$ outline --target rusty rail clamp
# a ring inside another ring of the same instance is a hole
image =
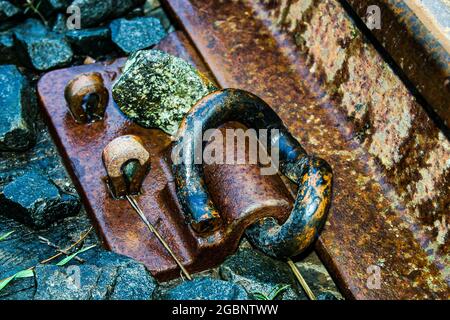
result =
[[[177,135],[176,145],[181,146],[194,129],[194,123],[200,123],[203,131],[214,128],[231,121],[238,121],[251,129],[276,129],[279,133],[278,141],[280,160],[280,167],[283,174],[299,186],[297,197],[292,212],[287,220],[281,226],[272,218],[263,219],[249,228],[247,234],[250,241],[261,250],[267,254],[278,258],[288,258],[299,254],[311,244],[323,226],[331,202],[332,184],[332,170],[328,163],[322,159],[307,155],[296,139],[291,135],[278,116],[263,100],[246,91],[234,89],[226,89],[212,93],[201,100],[190,110],[186,116]],[[220,222],[220,216],[209,195],[203,177],[203,165],[194,163],[194,148],[185,148],[191,152],[183,156],[183,161],[173,166],[177,184],[178,197],[186,212],[190,213],[193,226],[202,232],[214,231]],[[273,140],[268,130],[268,141]]]

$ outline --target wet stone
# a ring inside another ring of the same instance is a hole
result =
[[[41,0],[39,8],[41,9],[40,11],[47,16],[48,16],[58,11],[61,12],[65,12],[67,8],[70,4],[72,0]]]
[[[121,19],[114,20],[110,25],[111,35],[112,40],[124,53],[128,54],[135,51],[148,48],[156,44],[166,36],[166,33],[161,23],[158,19],[151,17],[139,17],[131,20]]]
[[[133,264],[118,268],[116,280],[114,289],[111,293],[109,298],[112,300],[150,300],[157,284],[156,282],[141,264],[133,263]]]
[[[0,22],[2,22],[9,19],[14,17],[20,14],[21,11],[18,8],[8,1],[0,1]]]
[[[43,236],[62,248],[67,248],[76,241],[91,227],[91,222],[84,210],[82,213],[64,220],[44,230],[34,230],[12,219],[0,215],[0,234],[4,234],[8,232],[15,231],[8,238],[0,242],[0,280],[13,275],[17,272],[39,264],[39,262],[52,256],[55,254],[55,249],[39,241],[39,236]],[[35,291],[35,278],[23,278],[16,279],[12,282],[0,292],[0,300],[29,300],[34,298]],[[99,242],[95,232],[91,232],[85,241],[85,246],[93,245]],[[60,257],[51,264],[55,264],[63,258]],[[84,259],[89,250],[81,255]],[[89,260],[85,259],[88,264]]]
[[[76,53],[84,55],[88,55],[94,57],[110,52],[112,49],[112,43],[110,39],[110,32],[109,28],[105,27],[101,27],[97,28],[76,30],[66,31],[66,38],[69,42]]]
[[[41,22],[35,19],[29,19],[23,24],[14,29],[14,33],[17,46],[23,63],[40,71],[44,71],[50,69],[64,66],[70,63],[73,57],[73,53],[70,46],[62,35],[47,30]]]
[[[5,186],[0,196],[0,213],[33,227],[40,228],[44,228],[61,219],[78,213],[80,209],[81,205],[78,197],[64,192],[46,177],[36,172],[27,172],[22,176],[14,180]]]
[[[324,292],[326,293],[323,293],[317,296],[317,300],[341,300],[333,294],[328,292]]]
[[[57,14],[52,24],[52,31],[58,33],[65,33],[67,29],[67,19],[65,15],[63,14]]]
[[[157,300],[249,300],[250,298],[246,291],[239,285],[224,281],[211,278],[204,277],[195,279],[192,281],[187,281],[169,290],[162,292],[157,291],[153,297]]]
[[[181,121],[184,116],[197,101],[216,89],[213,84],[188,63],[181,59],[158,50],[145,50],[138,51],[131,55],[126,64],[122,74],[113,87],[113,95],[114,99],[124,114],[141,126],[158,128],[171,135],[175,135]]]
[[[306,282],[319,300],[330,300],[337,299],[339,300],[344,299],[333,281],[330,275],[321,261],[315,252],[311,252],[299,262],[296,262],[296,265]]]
[[[167,16],[163,9],[161,7],[159,8],[154,9],[156,10],[151,11],[150,16],[151,16],[158,19],[161,23],[166,31],[169,31],[171,26],[171,24],[170,20]]]
[[[2,290],[0,292],[0,300],[32,300],[34,295],[34,285],[35,285],[33,276],[28,278],[24,278],[18,279],[14,282],[7,286]],[[22,270],[16,270],[17,272]],[[14,271],[11,275],[15,273]],[[0,278],[4,279],[5,277]]]
[[[118,17],[123,15],[137,6],[142,5],[145,0],[76,0],[71,4],[74,6],[78,6],[80,9],[82,18],[81,21],[81,27],[83,28],[95,26],[108,19]]]
[[[237,253],[227,259],[219,268],[222,279],[238,284],[244,287],[248,293],[252,295],[258,293],[269,296],[272,291],[287,285],[288,287],[278,295],[274,299],[289,300],[303,300],[307,299],[292,272],[286,263],[278,261],[260,253],[254,249],[248,248],[241,248]]]
[[[36,267],[35,271],[36,277],[37,287],[35,296],[35,300],[88,300],[97,285],[97,281],[102,271],[95,266],[88,265],[84,265],[81,267],[60,267],[53,265],[41,265]],[[109,272],[109,270],[105,270],[105,272]]]
[[[61,267],[50,265],[41,265],[37,267],[35,272],[37,285],[34,300],[71,300],[75,299],[82,300],[150,300],[157,285],[156,282],[143,265],[129,258],[110,252],[94,250],[95,258],[84,255],[79,255],[87,262],[84,264],[77,264]]]
[[[113,1],[115,6],[112,15],[113,13],[113,18],[119,17],[124,15],[132,10],[132,9],[142,5],[147,1],[145,0],[115,0]]]
[[[81,27],[84,28],[98,25],[100,23],[108,18],[111,13],[111,9],[113,5],[113,0],[76,0],[72,2],[72,6],[76,6],[80,8],[81,18],[82,16],[81,23]]]
[[[36,113],[36,104],[35,95],[26,77],[21,74],[15,65],[0,65],[0,104],[2,108],[0,115],[0,151],[22,151],[31,147],[35,142],[35,135],[34,120]]]

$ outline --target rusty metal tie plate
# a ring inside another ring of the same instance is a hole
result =
[[[104,86],[111,96],[111,85],[120,73],[126,59],[119,59],[110,63],[100,63],[80,66],[50,72],[42,77],[38,84],[38,92],[41,106],[51,129],[55,140],[63,156],[66,166],[74,181],[87,209],[95,222],[107,248],[141,261],[158,280],[164,281],[180,276],[180,269],[166,250],[135,213],[126,200],[114,198],[108,187],[107,176],[102,159],[102,152],[109,142],[121,136],[132,135],[139,137],[142,144],[150,155],[150,170],[143,182],[140,195],[134,197],[144,211],[146,217],[165,238],[176,255],[189,272],[193,273],[207,269],[217,265],[236,249],[246,228],[261,217],[274,216],[278,221],[284,221],[291,211],[293,201],[292,197],[279,176],[261,176],[256,165],[223,166],[206,168],[205,179],[214,184],[215,188],[211,188],[211,196],[221,209],[225,223],[217,230],[205,237],[196,233],[186,221],[177,198],[170,160],[171,138],[163,132],[155,129],[145,129],[129,121],[120,111],[110,96],[103,118],[94,122],[86,123],[77,123],[70,112],[64,97],[64,89],[68,82],[81,74],[92,73],[100,74],[103,79]],[[187,60],[208,76],[208,71],[182,33],[171,33],[157,48]],[[229,176],[236,176],[236,180],[230,185]],[[221,183],[224,187],[218,188]]]

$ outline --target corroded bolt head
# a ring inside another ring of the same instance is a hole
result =
[[[114,197],[118,198],[139,193],[144,179],[150,168],[150,155],[144,147],[141,139],[134,135],[125,135],[112,140],[105,148],[102,155],[103,161],[108,177],[110,190],[112,191]],[[130,177],[126,178],[124,171],[125,166],[133,161],[135,161],[140,164],[133,171]]]
[[[65,89],[65,98],[70,112],[77,123],[85,123],[101,119],[103,118],[109,99],[109,94],[104,85],[103,79],[100,73],[93,72],[91,73],[84,73],[77,76],[73,79],[69,81]],[[82,105],[86,104],[92,104],[92,106],[86,106],[86,110]],[[86,103],[86,97],[88,101]],[[93,102],[89,100],[94,100]]]

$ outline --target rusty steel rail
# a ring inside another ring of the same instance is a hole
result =
[[[240,88],[257,94],[274,108],[292,133],[308,151],[322,157],[331,164],[335,174],[334,187],[335,192],[329,218],[316,246],[318,252],[343,292],[349,298],[364,299],[398,299],[449,298],[450,272],[447,259],[449,251],[447,231],[450,193],[448,168],[450,149],[448,141],[399,79],[355,27],[339,3],[335,1],[256,1],[164,0],[163,4],[190,38],[221,87]]]
[[[436,16],[428,11],[426,7],[432,3],[424,4],[416,0],[399,1],[391,0],[341,0],[356,19],[360,18],[363,23],[367,22],[367,15],[368,7],[375,5],[380,9],[380,27],[365,31],[369,33],[381,47],[392,59],[397,67],[397,71],[405,76],[408,82],[412,83],[414,89],[427,100],[427,108],[431,110],[431,114],[438,124],[442,122],[445,129],[449,138],[450,116],[449,108],[450,104],[450,41],[448,34],[448,19],[450,8]],[[434,0],[434,4],[446,7],[445,3],[439,4],[440,0]],[[432,13],[436,13],[437,7]]]

